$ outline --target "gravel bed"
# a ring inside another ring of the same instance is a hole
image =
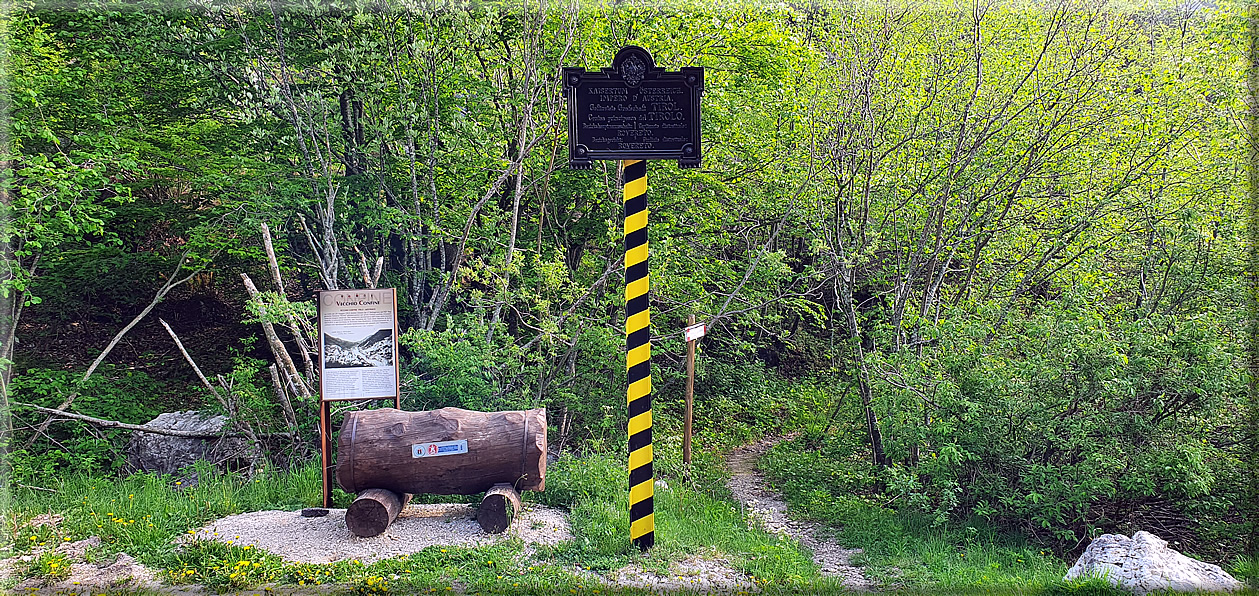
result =
[[[725,560],[690,557],[670,565],[669,575],[661,575],[654,572],[645,570],[639,564],[631,564],[614,572],[610,580],[605,580],[605,585],[623,588],[635,588],[657,593],[693,592],[707,594],[729,594],[739,592],[760,592],[759,588],[745,574],[730,567]]]
[[[415,504],[407,506],[384,533],[367,539],[353,535],[344,524],[345,509],[330,509],[327,516],[306,518],[296,511],[260,511],[226,517],[206,525],[180,540],[214,540],[239,546],[250,545],[291,562],[323,564],[350,559],[368,563],[414,553],[435,545],[473,547],[519,537],[530,551],[538,544],[551,545],[572,539],[571,529],[563,511],[535,504],[524,504],[520,515],[505,533],[488,535],[474,520],[475,508],[465,504]]]

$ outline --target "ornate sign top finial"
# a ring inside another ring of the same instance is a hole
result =
[[[646,73],[646,64],[637,56],[632,55],[621,64],[621,72],[623,80],[632,87],[638,86],[642,81]]]
[[[608,74],[617,75],[630,87],[638,87],[649,74],[654,76],[660,74],[664,70],[655,66],[654,60],[646,50],[637,46],[626,46],[620,50],[614,58],[611,69],[604,69]]]

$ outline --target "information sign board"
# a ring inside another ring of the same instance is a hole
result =
[[[627,46],[617,53],[611,67],[594,73],[581,68],[563,68],[564,86],[568,106],[570,166],[579,169],[590,169],[593,160],[654,159],[676,159],[681,168],[699,167],[701,157],[700,120],[700,98],[703,88],[703,67],[685,67],[674,73],[657,67],[648,51],[636,46]]]
[[[396,300],[394,288],[379,289],[323,291],[319,293],[320,382],[322,400],[327,401],[384,398],[396,398],[398,394],[398,360]]]

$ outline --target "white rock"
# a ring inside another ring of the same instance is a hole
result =
[[[1116,534],[1106,534],[1094,539],[1063,579],[1071,580],[1083,577],[1105,575],[1111,584],[1141,596],[1157,590],[1166,589],[1181,592],[1229,592],[1243,589],[1243,584],[1216,565],[1195,560],[1167,547],[1167,542],[1147,532],[1138,531],[1131,538]]]

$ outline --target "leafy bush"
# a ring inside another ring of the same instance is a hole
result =
[[[530,375],[521,375],[525,364],[522,355],[510,344],[501,341],[493,344],[486,341],[488,327],[476,319],[447,317],[446,329],[431,331],[413,329],[401,335],[400,344],[413,351],[414,357],[408,368],[406,379],[408,409],[425,410],[451,406],[484,411],[516,409],[526,404],[520,397]]]
[[[797,400],[807,391],[806,386],[785,379],[759,361],[722,360],[714,358],[703,362],[702,372],[697,370],[695,402],[695,424],[702,427],[721,428],[722,432],[748,439],[754,436],[775,434],[793,422],[793,414],[798,413]]]
[[[150,398],[166,394],[166,386],[142,372],[104,364],[83,385],[79,383],[82,373],[71,371],[47,369],[30,369],[13,378],[9,388],[14,401],[56,408],[72,393],[78,393],[73,409],[79,413],[106,419],[142,425],[161,412],[158,401]],[[15,482],[38,484],[44,479],[75,472],[96,473],[118,470],[125,460],[119,455],[129,435],[127,431],[100,429],[78,421],[64,421],[50,426],[47,437],[39,437],[28,449],[18,448],[9,453]],[[12,413],[16,424],[36,424],[48,415],[20,406],[13,406]],[[17,431],[15,444],[21,445],[29,436]]]
[[[1245,408],[1245,382],[1232,345],[1213,318],[1148,316],[1133,320],[1111,319],[1095,308],[1069,299],[1041,306],[990,345],[984,346],[986,330],[964,317],[942,323],[940,348],[930,352],[888,354],[872,363],[882,374],[876,385],[886,450],[892,464],[879,473],[883,488],[901,503],[933,512],[937,522],[974,513],[1006,527],[1021,527],[1042,538],[1068,546],[1100,532],[1140,530],[1146,517],[1159,517],[1170,537],[1208,548],[1204,533],[1223,523],[1235,537],[1245,534],[1234,510],[1243,486],[1231,468],[1242,464],[1229,421]],[[1222,556],[1237,544],[1215,551]]]
[[[225,399],[229,399],[235,415],[233,423],[245,425],[260,432],[278,432],[286,430],[285,424],[275,392],[268,378],[268,362],[247,356],[242,351],[236,353],[233,359],[233,368],[231,372],[222,376],[220,394],[226,393]],[[298,424],[304,422],[308,425],[317,424],[317,411],[313,402],[304,404],[294,404],[294,408],[305,407],[307,411],[297,411]],[[220,403],[213,406],[217,410],[223,410]],[[233,412],[221,412],[230,417]],[[245,342],[247,346],[253,342]]]
[[[557,431],[561,425],[568,432],[551,435],[558,442],[562,442],[569,446],[578,446],[590,451],[601,451],[620,448],[624,443],[627,433],[627,422],[624,363],[624,334],[618,330],[606,327],[593,327],[577,336],[570,362],[572,375],[569,380],[556,382],[553,387],[542,395]],[[653,386],[659,386],[659,367],[653,367]],[[563,376],[568,376],[568,371],[562,371]]]

